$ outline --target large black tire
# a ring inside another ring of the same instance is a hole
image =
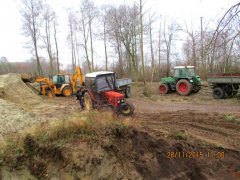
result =
[[[134,107],[132,103],[128,102],[126,102],[126,106],[124,108],[120,108],[119,111],[119,113],[123,115],[124,116],[132,116],[134,112]]]
[[[130,98],[131,96],[131,90],[129,85],[127,88],[126,86],[125,92],[125,96],[126,98]]]
[[[162,83],[161,85],[160,83],[159,89],[159,93],[162,94],[167,94],[169,92],[169,88],[167,84]]]
[[[213,95],[214,99],[223,99],[225,96],[225,92],[223,88],[219,87],[215,87],[213,90]]]
[[[182,79],[178,81],[176,85],[176,90],[179,95],[188,96],[192,91],[192,85],[189,81],[185,79]]]
[[[73,91],[71,87],[69,86],[67,86],[63,88],[62,93],[63,96],[68,97],[72,95]]]
[[[84,95],[84,105],[86,110],[91,111],[93,109],[93,105],[91,97],[89,93],[87,91]]]

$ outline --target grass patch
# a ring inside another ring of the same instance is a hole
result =
[[[27,129],[26,131],[21,134],[17,135],[10,135],[4,138],[4,142],[0,146],[0,166],[8,167],[12,170],[21,168],[23,166],[28,168],[32,175],[39,179],[46,179],[46,171],[48,159],[53,159],[54,161],[58,161],[65,162],[64,151],[68,144],[76,141],[81,142],[86,142],[90,144],[90,145],[95,142],[100,141],[104,138],[109,135],[110,137],[117,138],[124,136],[124,133],[128,126],[124,124],[122,120],[118,120],[114,114],[110,112],[101,112],[94,111],[90,112],[82,113],[77,117],[70,117],[66,119],[46,123],[31,129]]]
[[[234,116],[229,114],[227,115],[225,115],[224,119],[227,121],[232,122],[236,121],[235,120]]]
[[[240,119],[233,116],[233,115],[228,114],[224,116],[224,119],[229,122],[233,122],[239,124],[240,124]]]
[[[185,132],[183,131],[175,131],[171,133],[170,136],[177,140],[187,140],[187,136]]]

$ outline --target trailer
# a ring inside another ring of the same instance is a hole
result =
[[[131,94],[131,88],[132,80],[128,78],[123,78],[125,79],[116,79],[116,83],[117,91],[121,93],[125,94],[125,96],[126,98],[130,98]]]
[[[240,81],[240,73],[218,73],[216,74],[210,74],[207,78],[207,82],[212,86],[213,92],[213,97],[216,99],[222,99],[227,96],[230,97],[235,97],[239,89]]]

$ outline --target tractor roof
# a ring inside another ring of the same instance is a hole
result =
[[[177,69],[190,68],[194,68],[196,66],[176,66],[172,69]]]
[[[106,71],[99,71],[97,72],[87,73],[85,77],[90,77],[94,78],[99,75],[112,74],[114,74],[114,72]]]

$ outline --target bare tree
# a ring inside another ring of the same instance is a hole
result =
[[[91,72],[93,71],[91,63],[89,59],[88,48],[88,42],[89,32],[87,26],[88,21],[87,23],[86,21],[87,17],[86,16],[84,7],[81,6],[80,9],[80,24],[81,30],[83,37],[84,42],[83,46],[85,53],[85,55],[88,67],[88,71]]]
[[[68,39],[70,43],[71,50],[72,62],[72,71],[73,73],[76,67],[76,61],[77,57],[75,56],[77,56],[76,49],[76,39],[75,37],[77,29],[77,21],[76,17],[72,11],[73,10],[70,10],[68,15],[68,19],[69,33]]]
[[[170,63],[171,59],[170,59],[171,57],[172,49],[174,34],[179,30],[179,26],[177,24],[173,22],[167,25],[166,26],[166,22],[164,20],[164,24],[163,35],[164,41],[166,48],[166,53],[167,69],[167,76],[171,75],[170,74]]]
[[[153,79],[155,71],[155,60],[153,46],[152,34],[152,30],[153,16],[152,17],[149,13],[149,33],[150,43],[151,59],[151,73],[152,71],[151,78],[151,84],[153,81]]]
[[[93,41],[93,31],[92,27],[94,19],[96,18],[98,14],[98,10],[95,6],[93,2],[89,0],[83,0],[81,5],[82,23],[85,22],[82,25],[86,32],[86,27],[88,24],[88,30],[87,35],[89,35],[90,39],[90,44],[91,62],[91,71],[94,71],[94,58]],[[85,31],[85,35],[86,37],[86,33]],[[84,19],[83,18],[84,16]]]
[[[140,47],[141,53],[142,69],[143,78],[144,86],[144,93],[146,96],[150,96],[150,94],[149,90],[147,86],[145,71],[144,55],[143,39],[143,5],[142,0],[140,0],[139,4],[140,18]]]
[[[37,65],[38,74],[41,75],[43,74],[42,67],[41,69],[40,59],[38,53],[38,43],[40,32],[41,22],[40,17],[41,19],[42,6],[42,4],[41,0],[22,0],[23,8],[22,6],[21,12],[23,24],[22,28],[25,36],[31,38],[31,46],[29,47],[33,47]]]
[[[58,48],[57,33],[57,24],[58,26],[57,22],[57,18],[55,12],[54,15],[53,21],[54,35],[54,41],[55,45],[56,55],[57,68],[57,72],[60,73],[60,69],[59,58],[59,52]]]
[[[50,70],[49,74],[51,77],[54,73],[53,59],[52,42],[51,43],[52,38],[51,37],[52,33],[51,31],[53,26],[54,18],[54,12],[48,4],[45,4],[44,7],[43,18],[44,22],[44,26],[45,34],[42,39],[43,39],[43,41],[47,50],[48,55],[50,63]]]

